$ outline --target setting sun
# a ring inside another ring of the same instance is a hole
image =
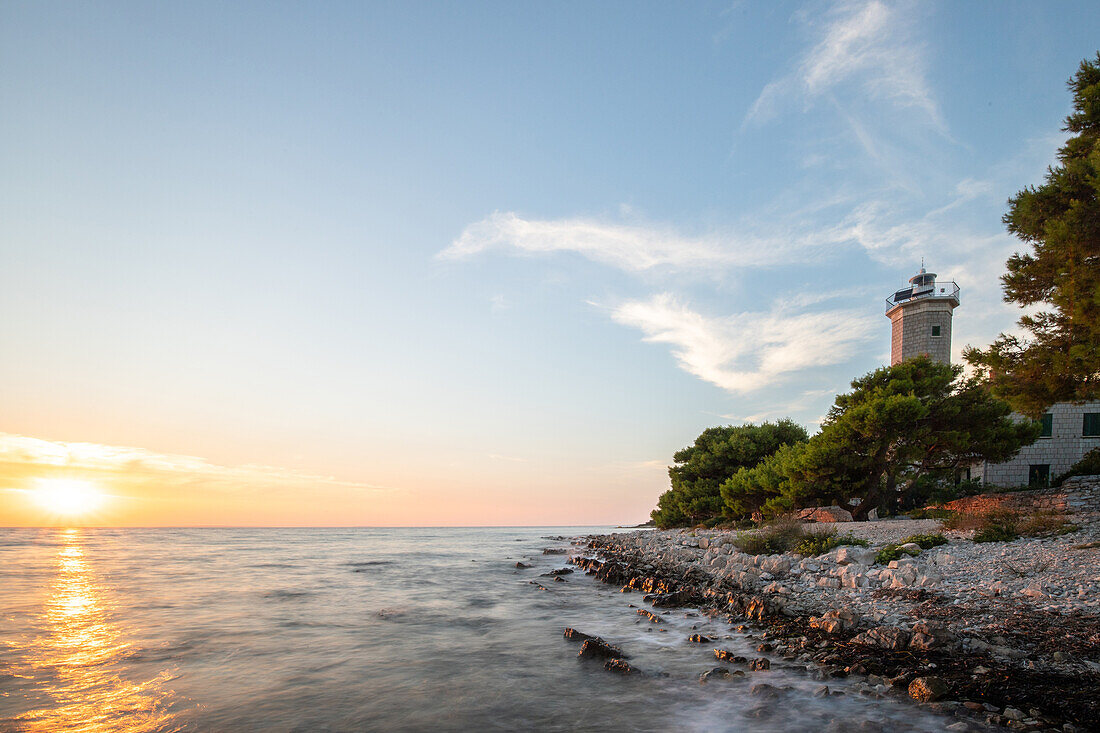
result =
[[[36,488],[32,494],[35,502],[42,508],[56,515],[74,516],[86,513],[95,509],[104,501],[104,495],[89,481],[69,479],[38,479]]]

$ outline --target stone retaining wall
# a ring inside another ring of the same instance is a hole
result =
[[[1018,492],[983,494],[954,500],[943,505],[946,509],[974,514],[980,514],[999,509],[1014,510],[1044,510],[1058,512],[1077,512],[1100,513],[1100,476],[1081,476],[1067,479],[1061,487]]]

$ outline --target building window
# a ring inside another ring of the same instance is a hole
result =
[[[1083,437],[1100,437],[1100,413],[1085,413],[1083,417]]]
[[[1049,464],[1031,464],[1029,468],[1028,485],[1035,487],[1044,487],[1049,485],[1050,472],[1050,468]]]
[[[955,473],[955,485],[957,486],[964,482],[970,482],[972,477],[970,467],[957,469]]]
[[[941,325],[933,325],[931,328],[931,335],[934,337],[939,337],[941,334]]]
[[[1042,427],[1039,438],[1048,438],[1052,437],[1052,428],[1053,416],[1050,412],[1043,415],[1040,422]]]

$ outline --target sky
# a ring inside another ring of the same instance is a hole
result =
[[[954,354],[1011,330],[1019,313],[1000,298],[1004,260],[1022,246],[1003,231],[1005,201],[1053,164],[1071,102],[1064,83],[1100,46],[1100,16],[1091,2],[348,3],[73,3],[5,1],[0,14],[0,525],[576,525],[642,522],[665,487],[672,455],[708,426],[791,417],[812,430],[853,378],[890,361],[885,300],[922,265],[962,287],[954,324]]]

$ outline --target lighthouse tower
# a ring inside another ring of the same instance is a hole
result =
[[[938,362],[951,363],[951,335],[953,310],[960,304],[959,287],[953,282],[937,282],[935,273],[928,273],[922,266],[918,273],[909,280],[910,286],[894,293],[892,297],[887,299],[886,316],[892,321],[891,366],[917,355],[927,355]]]

